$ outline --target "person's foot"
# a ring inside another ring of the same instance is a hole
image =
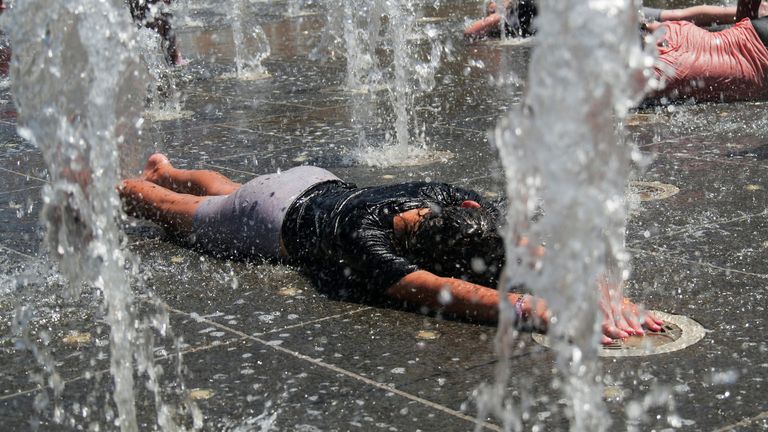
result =
[[[163,154],[159,153],[155,153],[149,157],[147,161],[140,179],[156,183],[164,170],[172,166],[168,158]]]
[[[183,57],[181,51],[178,49],[170,49],[167,54],[167,59],[170,59],[170,63],[174,66],[186,66],[189,62],[187,59]]]
[[[189,60],[183,57],[179,54],[178,56],[174,58],[173,65],[177,67],[181,67],[185,66],[189,64]]]
[[[496,3],[494,2],[490,2],[487,4],[486,11],[486,16],[489,16],[495,13],[496,13]]]

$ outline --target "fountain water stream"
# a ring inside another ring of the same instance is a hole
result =
[[[375,50],[379,43],[381,7],[380,2],[372,2],[367,4],[356,6],[350,3],[341,9],[342,15],[338,18],[342,19],[343,39],[346,50],[346,75],[345,90],[350,93],[351,102],[350,119],[357,136],[358,148],[368,148],[369,144],[367,134],[368,130],[377,126],[371,124],[374,120],[373,112],[374,96],[376,91],[380,89],[383,78]]]
[[[138,31],[139,51],[151,78],[147,83],[148,98],[148,106],[145,112],[146,117],[156,120],[171,120],[190,116],[191,112],[182,110],[183,100],[179,88],[177,75],[172,66],[168,64],[164,57],[162,45],[158,36],[152,29],[140,28]]]
[[[269,55],[271,50],[268,39],[261,26],[255,22],[256,14],[248,8],[249,3],[245,0],[232,0],[231,9],[232,30],[235,50],[235,78],[243,80],[254,80],[269,77],[266,71],[261,62]]]
[[[51,179],[42,192],[44,204],[41,217],[47,229],[46,239],[51,255],[58,260],[60,272],[69,279],[70,295],[77,295],[84,284],[92,286],[101,292],[110,330],[110,371],[114,384],[112,398],[118,414],[113,420],[110,404],[105,407],[106,419],[123,431],[138,431],[134,398],[134,365],[149,376],[148,385],[155,393],[159,426],[166,430],[177,429],[173,419],[174,411],[163,404],[157,382],[157,369],[153,362],[152,329],[167,328],[167,317],[157,316],[144,323],[136,322],[130,269],[136,270],[137,264],[123,249],[123,238],[117,224],[121,218],[120,202],[115,187],[119,180],[120,151],[135,144],[144,98],[145,76],[137,56],[133,30],[122,2],[107,0],[81,0],[70,2],[51,0],[31,0],[17,3],[5,24],[13,46],[12,89],[18,112],[18,133],[41,149]],[[50,363],[43,366],[50,375],[49,384],[57,399],[65,387]],[[56,408],[53,421],[62,422],[62,411]],[[42,354],[36,356],[39,360],[48,358]]]
[[[382,166],[426,163],[435,160],[427,150],[423,134],[424,127],[416,113],[416,105],[421,96],[435,88],[435,76],[443,54],[451,52],[451,46],[440,38],[438,31],[430,25],[418,27],[416,5],[412,2],[401,0],[383,0],[359,11],[352,10],[357,6],[349,5],[350,10],[344,20],[344,29],[347,52],[347,87],[356,86],[369,92],[375,89],[380,77],[388,92],[392,115],[392,130],[388,130],[382,146],[369,146],[367,140],[361,140],[357,158],[363,163]],[[376,59],[376,48],[380,41],[391,56],[391,61],[386,63]],[[426,40],[431,48],[425,55],[419,43]],[[366,14],[365,19],[355,18],[360,13]],[[380,20],[386,16],[386,26],[382,26]],[[379,41],[378,35],[382,27],[384,35]],[[368,38],[363,43],[361,36]],[[385,63],[380,68],[376,66]]]
[[[620,284],[627,275],[626,258],[623,248],[625,212],[623,198],[633,147],[622,135],[618,122],[640,97],[645,86],[644,71],[649,59],[637,42],[636,1],[561,1],[544,0],[539,3],[537,44],[530,63],[528,94],[522,107],[512,112],[498,124],[495,137],[506,170],[509,204],[507,242],[508,256],[517,258],[521,264],[507,266],[501,289],[508,290],[512,283],[523,283],[546,301],[554,317],[549,327],[550,338],[556,339],[557,363],[561,376],[555,385],[563,390],[573,431],[607,430],[609,425],[602,397],[597,357],[600,323],[598,302],[611,303],[621,298]],[[520,410],[511,415],[514,403],[500,390],[510,377],[508,360],[515,338],[511,323],[514,312],[506,301],[497,340],[501,359],[497,383],[480,412],[492,411],[502,419],[508,429],[522,427]],[[530,247],[546,241],[547,253],[543,259],[534,257]],[[541,203],[546,213],[534,226],[529,223]],[[532,239],[528,246],[517,245],[517,241],[522,235]]]
[[[137,122],[138,109],[142,104],[139,65],[128,46],[131,40],[127,16],[108,1],[81,1],[64,3],[44,0],[33,0],[18,3],[14,10],[10,35],[15,57],[12,67],[12,87],[18,110],[19,134],[41,148],[49,170],[50,184],[45,187],[42,217],[48,227],[47,240],[52,255],[58,258],[61,271],[70,279],[72,288],[77,290],[81,282],[91,283],[103,293],[111,335],[111,370],[115,385],[113,397],[119,413],[116,423],[124,432],[137,430],[133,390],[133,346],[136,337],[131,309],[133,297],[124,268],[127,257],[122,251],[119,230],[116,223],[120,216],[120,204],[114,187],[118,179],[118,160],[116,143],[125,140]]]

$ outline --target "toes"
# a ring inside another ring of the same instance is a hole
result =
[[[659,331],[662,329],[661,325],[663,322],[660,324],[656,321],[661,321],[653,318],[654,317],[647,316],[644,323],[647,328],[653,331]]]
[[[608,324],[603,324],[602,329],[603,335],[604,335],[613,339],[621,339],[628,338],[629,334],[625,331],[621,329],[614,325]]]

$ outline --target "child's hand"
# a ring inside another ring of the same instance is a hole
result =
[[[601,297],[600,306],[604,316],[602,325],[603,337],[600,343],[607,344],[612,343],[612,339],[623,339],[633,335],[646,335],[643,326],[652,331],[659,331],[663,322],[652,314],[643,310],[642,308],[624,297],[620,301],[614,302]]]

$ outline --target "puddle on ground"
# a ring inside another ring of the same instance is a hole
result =
[[[441,336],[439,332],[430,330],[422,330],[418,332],[417,332],[415,336],[417,339],[422,340],[435,340],[439,338]]]
[[[656,114],[636,113],[627,116],[624,122],[625,126],[636,126],[655,123],[659,121],[659,116]]]
[[[534,37],[528,37],[524,38],[512,38],[490,39],[483,42],[483,43],[488,45],[509,46],[534,46],[536,41]]]
[[[361,164],[378,167],[408,167],[428,165],[439,162],[445,162],[454,158],[455,155],[449,151],[442,151],[432,150],[411,146],[403,151],[399,146],[395,145],[381,147],[371,147],[364,149],[358,151],[355,157]]]
[[[290,297],[295,296],[303,292],[301,291],[303,290],[293,287],[285,287],[277,291],[278,295],[286,297]]]
[[[629,193],[635,196],[637,196],[640,201],[649,201],[666,199],[678,193],[680,189],[673,185],[657,182],[631,181],[629,184]]]
[[[203,389],[198,388],[190,390],[189,395],[189,399],[194,400],[203,400],[210,399],[214,395],[214,391],[210,389]]]
[[[78,346],[85,345],[90,343],[92,339],[91,333],[85,333],[73,331],[66,336],[61,340],[67,345],[74,346]]]
[[[416,20],[416,22],[420,24],[425,24],[441,22],[445,21],[449,18],[445,17],[423,17]]]
[[[334,87],[325,88],[320,90],[320,93],[343,94],[354,95],[358,95],[371,94],[389,90],[389,87],[385,84],[380,84],[376,85],[364,85],[358,88],[348,88],[344,86]]]
[[[225,73],[215,79],[220,80],[230,80],[249,81],[253,81],[264,80],[272,77],[268,72],[244,72],[238,75],[235,71],[231,72]]]
[[[313,16],[318,15],[318,13],[314,11],[300,11],[295,13],[287,12],[283,15],[288,18],[300,18]]]
[[[167,121],[183,119],[192,117],[194,113],[192,111],[186,110],[171,111],[167,110],[147,110],[143,113],[145,118],[153,121]]]

